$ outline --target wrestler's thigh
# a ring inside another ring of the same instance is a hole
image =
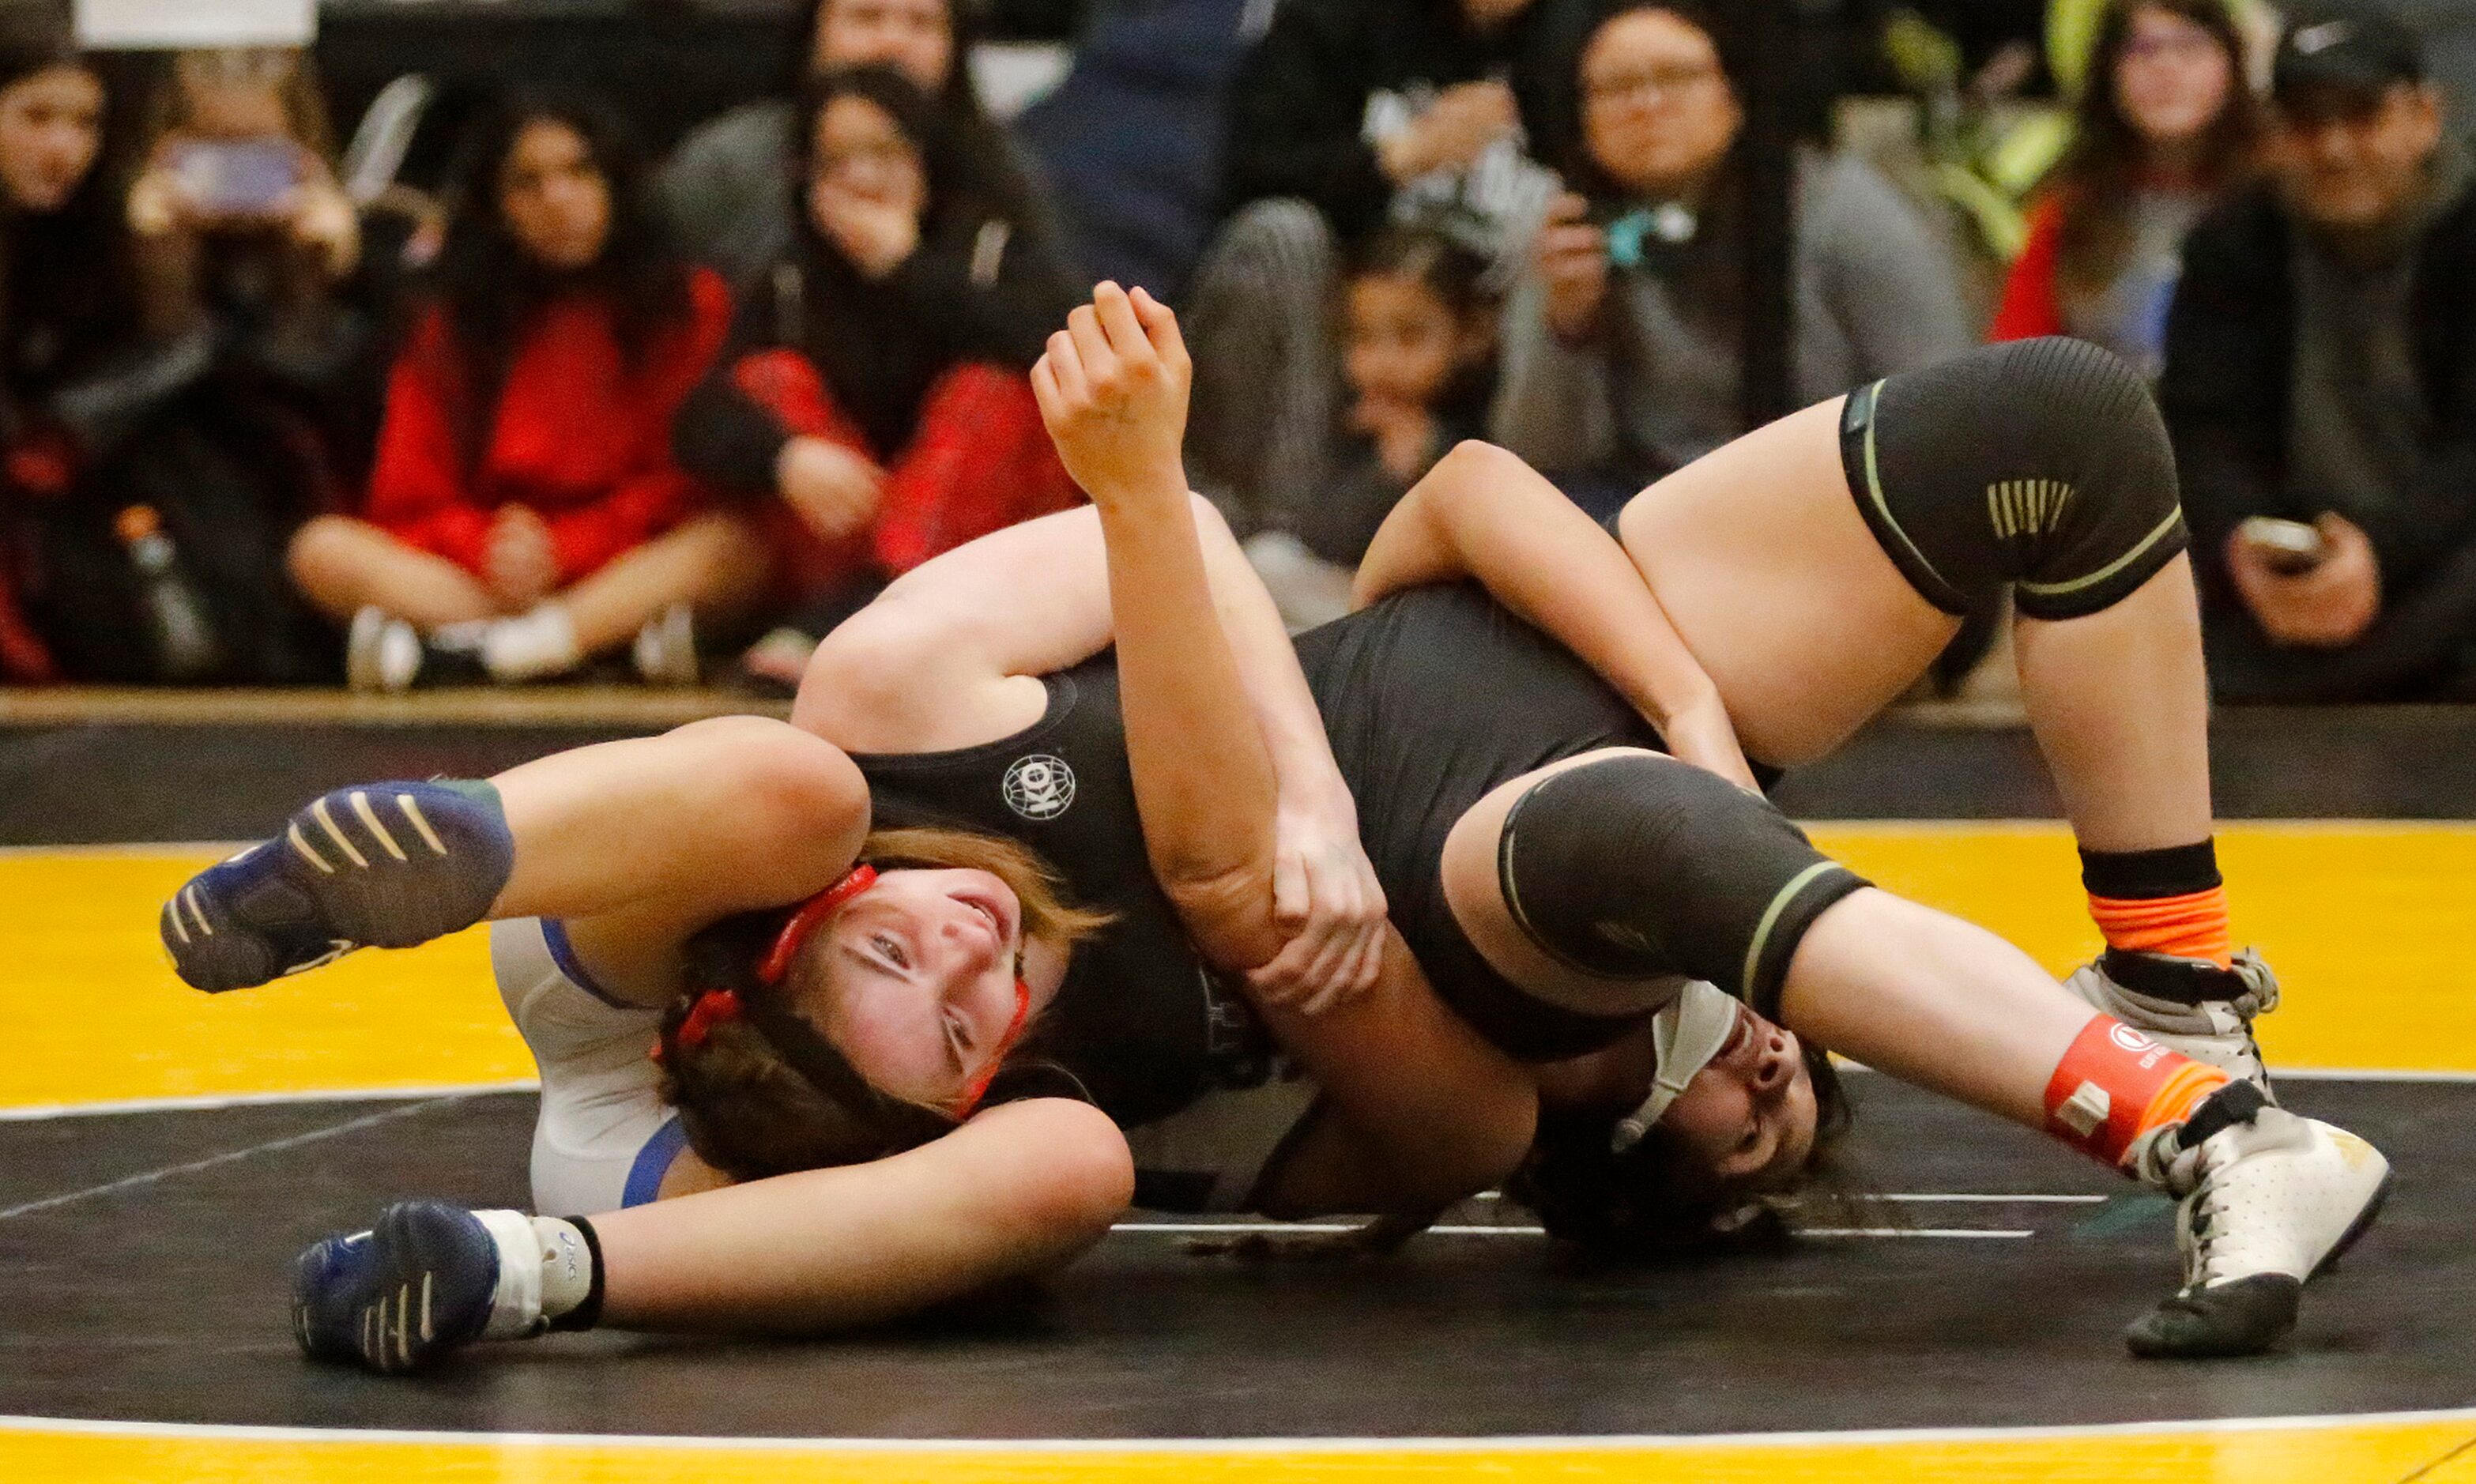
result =
[[[1844,399],[1833,399],[1748,433],[1652,485],[1628,504],[1618,529],[1626,551],[1721,695],[1748,754],[1783,768],[1823,756],[1915,682],[1956,632],[1959,621],[1924,601],[1885,553],[1858,509],[1841,462],[1839,422]]]

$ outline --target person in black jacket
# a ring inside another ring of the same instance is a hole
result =
[[[750,286],[722,360],[682,409],[675,433],[681,467],[731,495],[769,502],[787,594],[810,611],[751,658],[759,675],[794,685],[814,639],[890,579],[970,538],[1074,503],[1074,489],[1049,444],[1025,373],[1079,298],[1077,286],[1039,235],[1017,231],[1030,208],[953,112],[890,67],[863,66],[829,74],[808,88],[790,169],[804,208],[796,245]]]
[[[2203,584],[2214,683],[2225,700],[2399,700],[2465,690],[2476,676],[2476,205],[2468,158],[2445,136],[2440,97],[2427,81],[2417,37],[2388,12],[2365,5],[2297,14],[2276,54],[2273,181],[2230,202],[2193,230],[2170,323],[2161,400],[2173,437]]]
[[[1548,28],[1540,0],[1284,0],[1232,85],[1223,191],[1230,215],[1186,290],[1200,374],[1190,452],[1199,483],[1242,532],[1292,528],[1329,474],[1322,458],[1339,418],[1341,378],[1332,311],[1340,262],[1388,222],[1433,231],[1492,263],[1518,262],[1556,189],[1553,177],[1527,157],[1523,121],[1535,79],[1551,71],[1534,60]]]
[[[117,173],[106,160],[112,99],[104,62],[80,52],[62,16],[43,6],[0,10],[0,681],[274,682],[317,678],[315,635],[282,580],[281,552],[290,529],[318,491],[319,462],[214,377],[215,338],[202,328],[151,323]]]

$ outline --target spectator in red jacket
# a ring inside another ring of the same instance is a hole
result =
[[[483,124],[470,143],[438,267],[435,300],[420,315],[391,375],[379,452],[362,518],[328,517],[306,526],[291,547],[291,568],[305,594],[328,614],[353,620],[348,669],[357,687],[400,690],[419,678],[519,680],[557,675],[633,639],[638,669],[651,680],[694,679],[692,612],[743,611],[760,592],[768,563],[753,526],[736,514],[707,509],[704,489],[673,462],[670,426],[680,406],[712,364],[730,325],[729,294],[715,275],[686,266],[668,247],[638,188],[640,165],[605,111],[566,99],[518,98]]]
[[[1027,374],[1083,292],[1039,233],[1021,230],[1031,210],[1001,160],[956,112],[892,68],[871,65],[829,73],[805,92],[791,167],[803,207],[795,244],[750,287],[723,361],[684,408],[676,432],[681,462],[769,522],[780,579],[802,611],[749,656],[755,677],[795,686],[815,639],[892,578],[962,542],[1073,503],[1077,494],[1051,446]]]
[[[2078,113],[2075,145],[2055,171],[2032,215],[2030,239],[2007,281],[1991,336],[1997,341],[2066,334],[2109,347],[2155,380],[2162,364],[2166,314],[2178,280],[2181,240],[2207,209],[2251,178],[2262,133],[2261,109],[2245,84],[2241,37],[2224,0],[2117,0],[2102,20]]]

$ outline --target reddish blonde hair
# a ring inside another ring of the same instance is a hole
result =
[[[782,926],[782,911],[730,918],[698,934],[688,948],[688,985],[666,1011],[661,1026],[662,1099],[679,1108],[686,1141],[706,1162],[738,1179],[754,1179],[802,1170],[863,1163],[919,1146],[954,1125],[950,1112],[882,1097],[864,1104],[830,1096],[788,1064],[771,1041],[747,1018],[716,1021],[692,1047],[680,1044],[680,1031],[700,998],[710,989],[754,990],[755,966]],[[874,831],[865,839],[860,857],[880,869],[978,869],[994,875],[1012,891],[1021,906],[1024,937],[1069,947],[1103,928],[1111,917],[1069,903],[1057,875],[1029,851],[1010,840],[960,830],[911,829]],[[813,951],[794,961],[787,986],[794,996],[814,982]]]

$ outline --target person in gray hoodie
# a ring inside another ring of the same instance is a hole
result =
[[[1571,188],[1552,208],[1504,312],[1501,377],[1491,421],[1495,439],[1549,473],[1638,485],[1693,460],[1746,430],[1740,409],[1743,231],[1733,186],[1746,121],[1728,28],[1701,4],[1615,0],[1590,31],[1574,62],[1571,137],[1541,142]],[[1967,351],[1975,341],[1947,250],[1887,181],[1854,158],[1805,155],[1795,168],[1795,388],[1801,402],[1817,401],[1884,376],[1931,364]]]

